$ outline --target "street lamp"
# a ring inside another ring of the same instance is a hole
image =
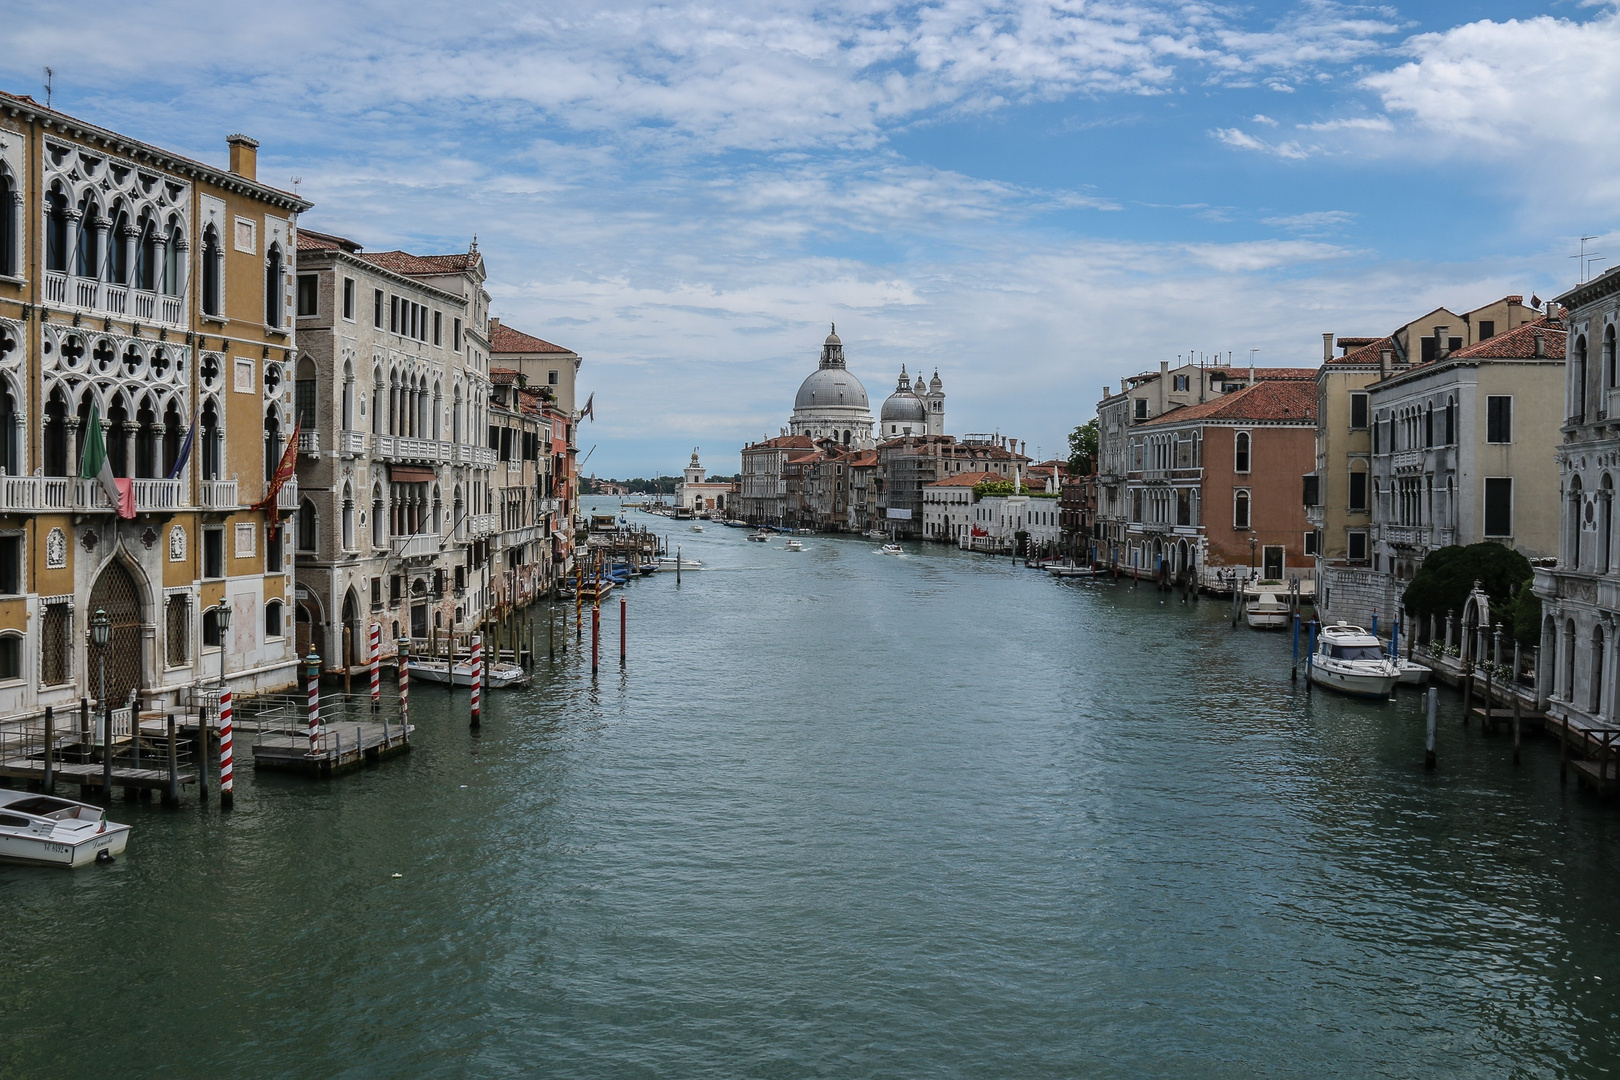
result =
[[[98,704],[105,706],[105,668],[106,648],[110,639],[110,621],[104,609],[98,608],[91,619],[89,631],[91,643],[98,649],[99,667],[99,681]]]
[[[1257,540],[1257,535],[1252,532],[1249,541],[1251,548],[1251,562],[1250,566],[1251,572],[1251,578],[1255,576]]]
[[[233,609],[229,603],[222,601],[216,610],[216,624],[218,628],[220,647],[220,683],[222,688],[225,680],[226,664],[226,651],[225,644],[231,621]]]

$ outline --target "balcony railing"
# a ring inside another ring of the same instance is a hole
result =
[[[320,434],[318,430],[299,430],[299,451],[303,453],[318,455],[320,451]]]
[[[1397,471],[1409,469],[1419,469],[1423,466],[1425,450],[1409,450],[1395,453],[1391,455],[1391,467]]]
[[[474,456],[473,463],[476,467],[491,468],[495,465],[497,458],[497,452],[493,448],[485,447],[474,447]]]
[[[389,461],[438,462],[449,462],[453,459],[452,444],[445,441],[404,436],[378,434],[372,436],[373,453],[376,458]]]
[[[396,538],[397,554],[403,558],[427,557],[438,554],[441,549],[443,541],[440,533],[418,533],[402,538]]]
[[[367,436],[365,432],[345,430],[340,433],[340,453],[347,457],[357,456],[365,452]]]
[[[184,506],[181,480],[153,479],[137,479],[132,482],[136,512],[163,512],[179,509]],[[99,510],[112,511],[113,506],[100,482],[94,480],[72,479],[71,483],[74,502],[68,509]]]
[[[292,477],[287,480],[279,490],[277,494],[277,508],[284,510],[296,510],[299,504],[299,492],[296,478]]]
[[[468,520],[468,528],[470,535],[476,538],[489,536],[498,530],[498,520],[497,515],[491,513],[471,516]]]
[[[225,510],[235,509],[238,505],[237,480],[201,480],[198,484],[198,503],[200,507],[208,509]]]
[[[184,320],[183,298],[167,296],[144,290],[132,289],[125,285],[72,275],[57,271],[47,271],[45,275],[45,304],[74,308],[95,313],[131,318],[135,321],[180,326]]]

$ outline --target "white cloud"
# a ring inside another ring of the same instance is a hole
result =
[[[1262,219],[1263,224],[1295,232],[1312,234],[1335,231],[1354,222],[1355,214],[1344,211],[1333,210],[1329,211],[1316,211],[1284,216],[1275,216]]]
[[[1343,118],[1296,125],[1300,129],[1320,132],[1343,131],[1364,131],[1389,132],[1394,130],[1394,126],[1388,118],[1383,116],[1361,117]]]
[[[1271,142],[1259,138],[1236,128],[1218,128],[1210,133],[1221,142],[1238,149],[1248,150],[1290,160],[1301,160],[1311,156],[1318,148],[1305,146],[1294,140]]]

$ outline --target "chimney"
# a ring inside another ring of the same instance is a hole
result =
[[[1324,363],[1333,360],[1333,355],[1334,339],[1335,335],[1331,332],[1326,332],[1322,334],[1323,344],[1323,357]]]
[[[256,153],[260,143],[244,134],[234,134],[227,137],[229,152],[229,171],[251,181],[256,181]]]
[[[1380,377],[1385,380],[1390,376],[1392,368],[1393,349],[1386,347],[1380,351]]]
[[[1436,360],[1443,360],[1448,354],[1449,325],[1437,325],[1433,327],[1436,340],[1435,355]]]
[[[1533,330],[1534,358],[1545,358],[1546,354],[1545,347],[1545,335],[1540,328]]]

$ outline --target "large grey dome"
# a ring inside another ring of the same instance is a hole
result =
[[[926,422],[926,412],[923,402],[910,391],[897,391],[883,403],[880,419],[881,423],[913,423],[920,424]]]
[[[844,367],[825,367],[811,373],[801,385],[795,399],[795,409],[842,407],[866,410],[870,407],[867,394],[859,380]]]

